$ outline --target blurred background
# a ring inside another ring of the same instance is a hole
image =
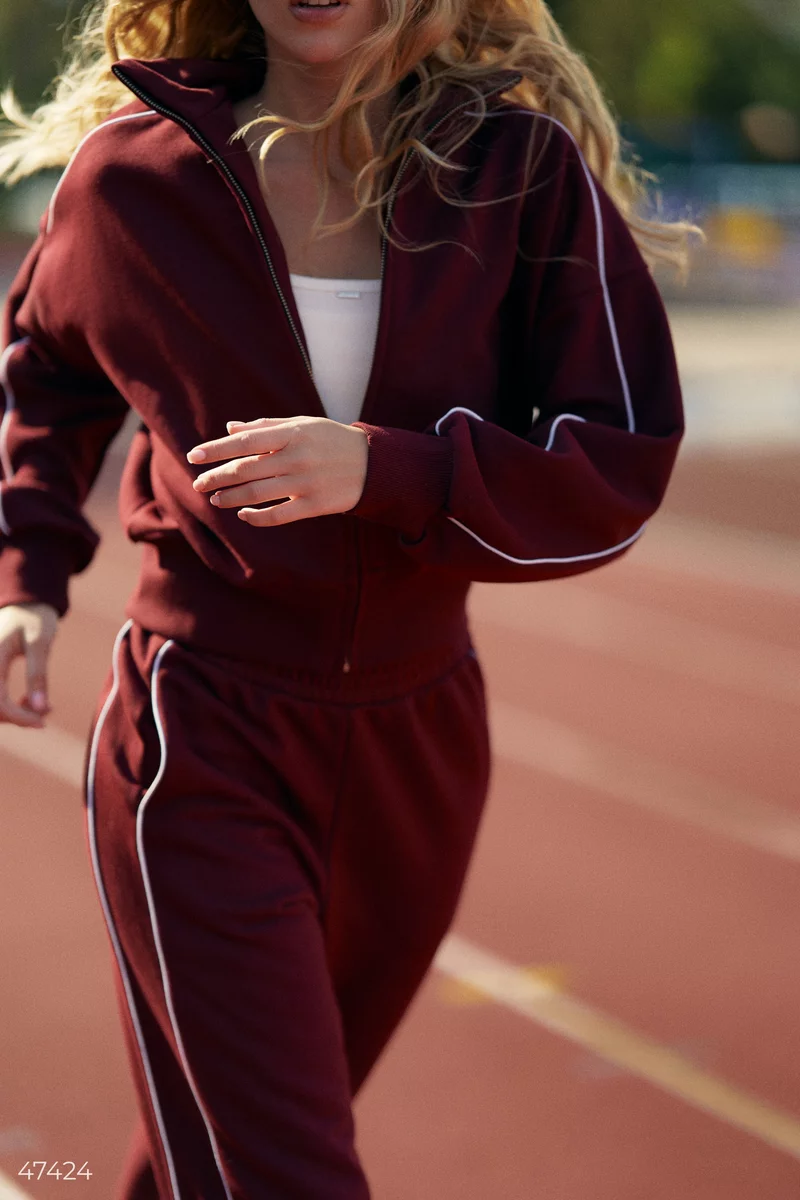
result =
[[[657,273],[675,337],[686,405],[687,436],[664,507],[641,542],[620,562],[571,581],[473,589],[472,623],[487,681],[495,760],[490,800],[459,917],[411,1011],[355,1106],[360,1146],[377,1200],[796,1200],[800,1195],[800,1057],[798,1053],[800,776],[800,14],[798,0],[553,0],[552,10],[603,86],[631,153],[653,174],[652,211],[700,223],[708,236],[684,285],[669,270]],[[73,582],[72,605],[53,654],[53,714],[46,732],[0,728],[0,1198],[15,1196],[61,1197],[67,1189],[108,1200],[136,1115],[115,1005],[110,949],[89,865],[79,788],[82,748],[138,559],[116,525],[116,486],[129,428],[112,447],[88,506],[104,542],[92,568]],[[80,3],[55,0],[0,0],[0,76],[30,108],[43,96]],[[0,191],[0,300],[35,232],[58,171]]]

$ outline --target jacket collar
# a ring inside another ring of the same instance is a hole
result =
[[[232,102],[258,91],[263,81],[267,63],[263,56],[250,56],[224,60],[192,57],[176,58],[165,57],[150,59],[123,58],[111,68],[123,82],[130,81],[156,101],[191,121],[202,119],[210,111],[227,100]],[[432,119],[443,116],[469,99],[473,93],[458,83],[449,83],[429,112]],[[522,76],[510,70],[496,70],[474,84],[485,95],[510,89]],[[401,97],[407,94],[418,84],[418,75],[413,71],[400,82]]]

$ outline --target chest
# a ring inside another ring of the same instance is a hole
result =
[[[280,238],[290,273],[306,276],[371,279],[380,275],[381,247],[380,227],[373,212],[364,213],[348,229],[323,236],[313,234],[312,228],[321,206],[322,193],[312,165],[304,161],[295,161],[283,151],[280,142],[269,151],[262,164],[255,146],[249,148],[264,201]],[[334,181],[330,183],[323,213],[325,223],[336,223],[351,218],[357,209],[350,183]]]
[[[92,312],[79,318],[99,347],[113,347],[119,387],[146,423],[159,418],[153,407],[165,393],[184,396],[191,420],[215,437],[221,419],[298,414],[325,415],[315,383],[302,358],[307,306],[296,305],[291,275],[368,280],[380,276],[378,231],[372,242],[375,257],[298,261],[284,232],[287,261],[278,245],[281,205],[273,202],[282,182],[276,179],[264,213],[256,175],[240,157],[234,173],[256,207],[249,216],[229,185],[177,126],[168,126],[169,189],[154,208],[152,178],[134,168],[111,180],[91,232],[104,252],[93,255],[103,280],[75,291],[75,302],[92,303]],[[500,205],[465,210],[444,204],[419,183],[396,199],[392,229],[401,244],[388,243],[381,298],[336,298],[342,314],[371,305],[375,344],[364,385],[362,419],[410,429],[425,430],[451,407],[459,404],[491,419],[503,387],[500,375],[511,370],[520,342],[505,336],[501,310],[514,262],[515,232]],[[353,331],[324,313],[316,324],[334,340],[334,365],[360,357]],[[125,271],[132,276],[131,287],[119,288],[120,248],[132,247],[131,230],[135,230],[135,257],[125,253]],[[114,295],[117,302],[94,305],[93,299]],[[317,197],[312,190],[305,199],[313,208]],[[407,252],[404,242],[425,249]],[[354,406],[359,394],[348,387]]]

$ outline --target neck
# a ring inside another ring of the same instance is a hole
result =
[[[340,62],[313,64],[293,62],[281,57],[280,53],[268,54],[269,65],[261,89],[251,99],[252,109],[282,115],[289,119],[304,122],[315,121],[323,117],[335,98],[346,72]],[[390,117],[396,95],[393,90],[371,102],[368,111],[368,118],[373,135],[377,140],[381,137]],[[299,142],[308,143],[303,150],[310,155],[310,138],[293,135],[290,140],[292,148],[300,149]],[[331,144],[338,145],[338,126],[333,124]]]
[[[281,58],[280,54],[268,55],[269,65],[257,100],[268,112],[279,113],[293,120],[314,121],[322,117],[332,102],[344,77],[344,73],[340,64],[334,63],[309,64],[292,62]]]

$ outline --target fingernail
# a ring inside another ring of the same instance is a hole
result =
[[[40,712],[45,710],[48,706],[47,698],[44,692],[40,691],[34,691],[30,698],[31,706]]]
[[[204,461],[206,457],[206,452],[199,448],[194,448],[188,452],[187,457],[189,461],[194,463]]]
[[[220,501],[220,497],[218,493],[214,493],[210,498],[210,502],[215,505],[219,505]]]
[[[238,427],[242,426],[246,423],[238,420],[231,420],[226,423],[226,428],[230,431],[232,427]]]

